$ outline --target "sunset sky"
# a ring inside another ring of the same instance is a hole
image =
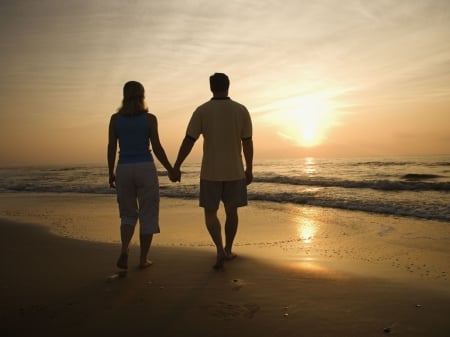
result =
[[[106,163],[107,128],[110,116],[120,106],[123,84],[130,79],[140,81],[145,86],[148,108],[158,117],[161,140],[170,159],[174,160],[188,121],[195,108],[210,98],[208,78],[213,72],[226,72],[231,80],[230,97],[247,106],[253,119],[254,130],[255,160],[309,156],[326,157],[450,154],[450,0],[326,0],[310,1],[288,0],[203,0],[128,0],[5,0],[0,2],[0,109],[0,165]],[[190,160],[198,160],[202,145],[197,144]]]

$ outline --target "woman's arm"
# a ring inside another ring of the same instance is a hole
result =
[[[115,122],[116,114],[115,114],[111,116],[111,117],[109,125],[108,137],[107,156],[109,175],[109,181],[110,187],[115,188],[115,178],[114,169],[116,157],[117,149],[117,140],[118,138],[115,129]]]
[[[155,155],[159,161],[164,167],[168,172],[171,180],[175,178],[173,169],[171,165],[161,144],[159,136],[158,128],[158,124],[156,116],[152,114],[148,114],[148,118],[150,133],[150,140],[153,151]]]

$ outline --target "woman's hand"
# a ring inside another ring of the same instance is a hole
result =
[[[114,173],[111,173],[109,176],[109,184],[111,188],[116,188],[115,182],[116,178]]]

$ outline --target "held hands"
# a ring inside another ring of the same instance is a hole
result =
[[[169,180],[170,178],[171,182],[180,182],[181,180],[181,172],[179,168],[173,168],[170,170],[168,170]]]

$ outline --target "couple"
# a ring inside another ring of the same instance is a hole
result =
[[[210,87],[213,97],[194,111],[187,128],[186,135],[181,145],[173,168],[170,163],[160,142],[156,117],[148,111],[145,102],[145,93],[143,85],[134,81],[127,82],[123,89],[123,99],[121,108],[110,118],[107,155],[109,172],[109,183],[112,188],[116,188],[121,224],[120,230],[122,246],[117,266],[122,269],[127,269],[129,246],[138,219],[140,224],[140,253],[139,268],[149,267],[152,263],[147,257],[154,233],[159,233],[159,185],[157,173],[150,147],[157,158],[167,171],[171,182],[181,181],[181,165],[191,151],[198,137],[202,134],[204,139],[200,181],[200,207],[204,207],[204,213],[206,226],[217,249],[217,260],[212,268],[221,269],[225,261],[235,257],[232,248],[238,225],[238,207],[247,205],[247,185],[251,183],[253,178],[252,168],[253,158],[252,125],[250,116],[246,107],[228,98],[229,80],[224,73],[215,73],[210,78]],[[221,224],[216,214],[221,200],[224,204],[226,216],[225,229],[225,246],[222,239]],[[114,172],[118,142],[120,150],[116,171]],[[241,152],[244,154],[245,168],[243,164]]]

